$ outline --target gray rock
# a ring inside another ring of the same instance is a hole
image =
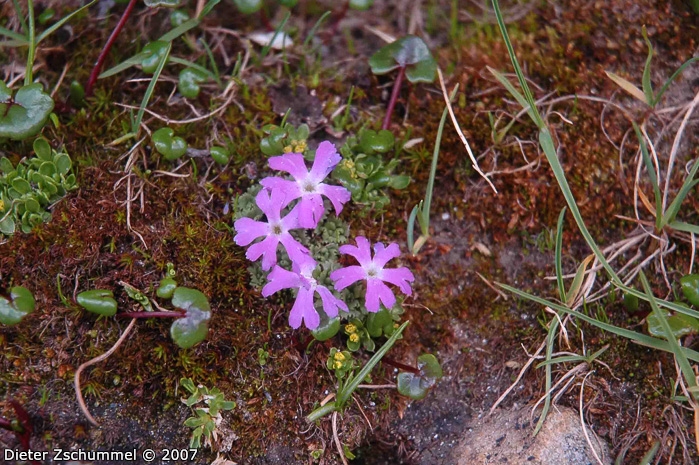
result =
[[[567,407],[552,407],[537,437],[532,436],[537,417],[532,421],[530,408],[513,411],[496,413],[491,417],[484,417],[482,421],[467,431],[456,451],[455,456],[459,465],[485,464],[550,465],[595,465],[599,463],[592,453],[584,434],[580,421],[579,413]],[[586,424],[588,434],[603,465],[612,464],[607,447]]]

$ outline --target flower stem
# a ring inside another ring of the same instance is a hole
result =
[[[28,28],[29,45],[28,49],[27,64],[25,74],[25,78],[24,85],[30,85],[33,81],[33,68],[35,57],[36,44],[35,31],[35,25],[33,1],[32,0],[28,0],[27,4],[28,10],[29,25]]]
[[[399,72],[396,78],[386,113],[382,126],[383,131],[389,128],[392,114],[399,95],[402,82],[406,69],[406,67],[400,67]]]
[[[116,315],[117,317],[132,318],[136,319],[137,318],[181,318],[186,316],[186,312],[164,311],[159,312],[136,312],[120,313]]]
[[[86,88],[86,97],[92,96],[94,87],[106,58],[118,36],[129,18],[136,3],[136,0],[130,0],[122,16],[112,32],[101,52],[91,72]]]

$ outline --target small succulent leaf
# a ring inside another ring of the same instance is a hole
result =
[[[188,427],[191,428],[197,428],[203,425],[200,418],[194,417],[190,417],[185,420],[183,424]]]
[[[161,280],[159,286],[156,291],[156,295],[160,298],[168,299],[172,298],[177,286],[176,282],[173,278],[167,277]]]
[[[72,163],[70,157],[63,153],[56,155],[53,161],[56,167],[58,174],[64,175],[68,173],[72,167]]]
[[[51,161],[47,161],[43,163],[39,166],[39,171],[38,171],[41,175],[50,177],[57,172],[56,171],[56,165]],[[36,178],[32,174],[32,179]],[[43,178],[39,178],[37,179],[41,179]]]
[[[393,148],[395,140],[393,133],[387,130],[382,130],[378,132],[370,130],[363,130],[360,135],[360,147],[368,154],[372,154],[376,152],[381,153],[385,153]]]
[[[13,325],[19,323],[25,316],[34,311],[35,307],[35,300],[32,294],[27,288],[20,286],[15,286],[10,291],[10,300],[4,297],[0,297],[0,323],[7,325]]]
[[[339,316],[335,318],[322,320],[317,328],[311,331],[314,338],[318,341],[325,341],[333,337],[337,334],[339,330],[341,325]]]
[[[38,137],[33,144],[33,148],[38,158],[44,161],[52,161],[52,151],[51,147],[46,139],[42,137]]]
[[[394,189],[400,190],[405,189],[409,185],[410,181],[410,177],[406,175],[394,175],[390,177],[389,186]]]
[[[628,293],[624,293],[623,298],[623,302],[627,310],[632,312],[638,311],[639,307],[639,301],[638,297],[632,294]]]
[[[683,293],[685,297],[690,303],[696,307],[699,307],[699,274],[690,274],[683,276],[680,280],[681,288]]]
[[[205,339],[208,333],[208,323],[210,316],[210,311],[202,311],[195,307],[190,307],[187,311],[187,316],[175,320],[171,326],[170,332],[173,340],[179,347],[184,349],[192,347]],[[175,294],[179,290],[184,288],[176,288]],[[173,306],[175,299],[173,296]]]
[[[77,108],[81,108],[85,106],[85,92],[84,88],[80,82],[76,80],[73,80],[70,85],[69,90],[69,99],[71,104]]]
[[[368,178],[367,181],[369,183],[375,188],[382,188],[386,186],[390,183],[391,176],[384,171],[385,170],[381,170]]]
[[[16,140],[22,140],[37,134],[43,127],[54,107],[54,101],[48,94],[44,93],[42,84],[36,83],[21,87],[12,99],[11,92],[4,82],[0,82],[0,138],[4,137]]]
[[[217,164],[222,165],[226,165],[229,161],[229,154],[228,150],[223,147],[215,146],[210,149],[210,153],[212,158]]]
[[[180,137],[173,137],[174,132],[171,128],[165,127],[159,129],[153,133],[152,138],[156,150],[167,160],[176,160],[185,154],[187,149],[187,144],[185,140]]]
[[[40,205],[38,201],[33,198],[27,198],[25,202],[25,207],[28,212],[37,213],[40,211]]]
[[[141,61],[141,65],[144,72],[148,74],[153,74],[158,67],[162,58],[168,55],[168,51],[169,47],[168,42],[156,40],[147,44],[142,51],[144,57]]]
[[[370,8],[373,4],[374,0],[350,0],[349,3],[349,7],[356,10],[366,10]]]
[[[11,215],[8,215],[0,220],[0,233],[4,234],[8,236],[14,234],[16,227],[15,223]]]
[[[80,306],[93,313],[106,316],[112,316],[116,314],[117,308],[117,303],[113,297],[113,294],[111,290],[101,289],[96,289],[94,290],[84,291],[77,295],[77,302]]]
[[[152,8],[155,7],[162,7],[175,8],[179,6],[180,0],[144,0],[145,5]]]
[[[181,378],[180,381],[180,385],[184,387],[186,389],[191,393],[195,393],[197,390],[196,386],[195,386],[193,381],[189,378]]]
[[[661,308],[660,311],[663,312],[673,334],[676,338],[680,338],[689,334],[695,334],[699,333],[699,320],[688,315],[677,313],[671,316],[667,310]],[[647,320],[649,334],[653,336],[665,339],[667,336],[662,323],[655,312],[648,315]]]
[[[8,174],[14,171],[14,167],[12,163],[10,162],[8,158],[4,157],[0,157],[0,169],[3,173]]]
[[[250,14],[255,13],[261,9],[262,5],[262,0],[234,0],[235,4],[241,13],[246,14]]]
[[[15,178],[11,183],[12,187],[19,193],[23,195],[24,194],[28,193],[31,189],[31,185],[25,179],[21,178]]]
[[[179,73],[178,86],[178,90],[180,94],[187,98],[196,98],[200,91],[200,83],[204,82],[207,78],[206,74],[199,70],[192,68],[185,68]]]

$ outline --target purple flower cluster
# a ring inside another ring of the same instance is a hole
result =
[[[299,289],[289,317],[289,325],[296,329],[303,323],[309,329],[316,329],[321,321],[314,304],[315,294],[319,295],[324,312],[331,318],[337,316],[339,310],[348,311],[348,306],[326,287],[317,283],[313,276],[317,263],[311,256],[309,250],[297,241],[288,231],[295,229],[313,228],[317,226],[325,212],[322,196],[328,198],[338,216],[352,195],[343,187],[322,183],[342,159],[332,143],[326,141],[319,144],[311,171],[307,168],[302,154],[292,153],[270,158],[269,165],[273,169],[291,174],[292,180],[276,177],[268,177],[259,181],[264,188],[256,197],[256,204],[265,215],[266,222],[245,218],[238,219],[233,226],[237,233],[233,240],[240,246],[249,246],[245,256],[253,262],[262,257],[262,270],[272,270],[267,277],[269,282],[263,288],[262,295],[267,297],[282,289]],[[407,268],[385,269],[387,262],[400,255],[399,247],[394,242],[385,247],[382,243],[375,243],[373,259],[369,241],[360,235],[356,240],[358,246],[344,245],[339,248],[340,253],[354,257],[360,264],[335,270],[330,276],[338,292],[358,281],[366,280],[365,306],[368,312],[378,312],[381,304],[390,309],[397,302],[394,293],[384,282],[396,285],[405,295],[411,295],[410,283],[415,278]],[[277,265],[277,250],[280,243],[292,262],[292,271],[286,270]],[[282,218],[282,211],[289,206],[298,200]]]

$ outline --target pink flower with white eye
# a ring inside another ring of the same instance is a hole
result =
[[[304,228],[315,228],[325,211],[322,196],[327,197],[333,205],[338,216],[342,210],[343,204],[350,200],[351,194],[345,187],[329,185],[322,182],[342,159],[331,142],[325,141],[320,143],[311,170],[307,169],[304,158],[301,154],[291,153],[269,159],[269,166],[273,169],[287,172],[293,177],[293,181],[277,177],[268,177],[259,182],[267,189],[278,189],[286,194],[285,206],[297,198],[301,199],[297,206],[299,225]]]
[[[267,297],[282,289],[298,288],[298,294],[289,316],[289,325],[296,330],[303,322],[307,328],[313,330],[319,326],[320,318],[314,304],[314,297],[317,292],[321,299],[324,312],[331,318],[336,317],[340,308],[347,313],[348,307],[344,302],[336,297],[325,286],[319,285],[312,275],[317,263],[311,259],[298,265],[294,262],[293,271],[288,271],[276,265],[267,277],[269,281],[262,290],[262,296]]]
[[[266,216],[267,222],[257,221],[246,217],[238,219],[233,225],[237,233],[234,240],[237,245],[246,246],[261,237],[265,237],[262,241],[251,245],[246,252],[246,256],[250,261],[255,261],[262,256],[262,270],[268,270],[277,263],[277,249],[280,242],[284,247],[289,257],[293,263],[302,263],[309,260],[313,261],[307,248],[294,239],[288,231],[299,228],[298,219],[298,208],[294,208],[282,219],[281,212],[286,196],[282,191],[274,189],[271,193],[265,190],[260,191],[256,197],[256,203]]]
[[[334,281],[336,290],[340,291],[360,280],[366,280],[367,284],[365,303],[368,312],[378,312],[381,304],[388,309],[392,308],[396,301],[394,293],[384,282],[396,285],[405,295],[411,295],[410,282],[414,281],[414,277],[408,268],[404,267],[389,269],[383,268],[392,259],[400,256],[399,246],[394,242],[385,247],[381,242],[374,244],[374,258],[371,257],[371,249],[369,241],[364,236],[356,237],[357,246],[344,245],[339,248],[340,253],[351,255],[359,262],[359,266],[355,265],[346,267],[333,271],[330,275],[330,279]]]

